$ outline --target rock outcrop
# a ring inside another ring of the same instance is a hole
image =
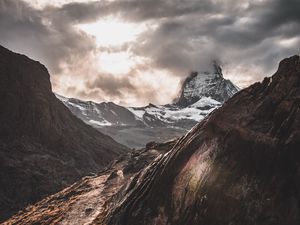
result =
[[[0,141],[0,221],[10,216],[30,203],[34,203],[49,194],[54,193],[71,184],[85,175],[101,170],[121,154],[125,152],[127,148],[79,120],[55,96],[52,92],[49,73],[45,67],[38,62],[34,61],[23,55],[14,53],[0,46]]]

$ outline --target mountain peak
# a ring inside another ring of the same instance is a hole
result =
[[[280,71],[285,70],[298,70],[299,72],[300,68],[300,57],[299,55],[295,55],[284,59],[280,62],[278,70]]]
[[[213,70],[214,74],[218,74],[222,77],[223,77],[222,70],[221,66],[218,64],[217,60],[213,60],[212,63]]]
[[[222,72],[222,69],[215,59],[214,59],[206,70],[200,72],[194,71],[190,73],[190,74],[183,83],[181,90],[181,94],[177,104],[183,107],[193,104],[203,97],[210,97],[213,99],[222,103],[231,97],[239,90],[235,85],[233,85],[231,81],[224,79]]]

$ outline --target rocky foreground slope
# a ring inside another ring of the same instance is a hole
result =
[[[52,194],[71,184],[82,177],[92,172],[96,172],[103,169],[114,159],[128,149],[116,142],[111,138],[90,127],[74,116],[55,96],[51,90],[50,77],[46,68],[38,62],[32,60],[23,55],[14,53],[0,46],[0,154],[0,221],[10,216],[30,203],[36,202],[47,195]]]
[[[142,148],[147,143],[151,141],[162,142],[174,137],[179,137],[184,134],[211,112],[222,105],[228,99],[238,92],[238,88],[229,80],[224,79],[221,68],[216,62],[212,62],[205,71],[192,73],[188,76],[183,84],[179,98],[174,103],[165,105],[158,105],[150,104],[144,107],[125,107],[109,102],[97,103],[89,101],[83,101],[72,98],[68,98],[58,95],[57,96],[75,115],[86,123],[111,136],[119,142],[130,147],[137,148]]]
[[[7,225],[16,224],[26,224],[30,225],[37,224],[66,224],[70,225],[93,224],[102,224],[102,222],[97,222],[99,216],[110,209],[111,200],[129,185],[131,181],[136,179],[138,174],[145,168],[151,164],[157,163],[161,157],[173,147],[177,140],[172,140],[163,144],[149,143],[146,148],[129,153],[114,161],[110,167],[96,175],[88,176],[60,192],[46,198],[34,205],[28,207],[22,212],[3,223]]]
[[[42,201],[11,218],[5,224],[102,224],[121,225],[150,224],[163,225],[167,224],[178,225],[186,224],[193,225],[214,225],[218,224],[243,225],[280,225],[284,224],[298,225],[300,220],[300,168],[300,56],[294,56],[281,62],[277,71],[272,77],[264,79],[262,83],[256,83],[248,88],[241,91],[196,126],[184,136],[161,149],[159,145],[148,146],[148,149],[119,161],[108,170],[95,177],[89,177],[65,190]],[[142,160],[143,154],[157,156],[153,161]],[[130,170],[130,165],[141,165]],[[141,166],[149,164],[145,168],[140,171]]]

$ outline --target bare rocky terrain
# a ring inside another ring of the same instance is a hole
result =
[[[106,169],[96,175],[88,176],[77,182],[67,188],[56,194],[46,198],[34,205],[29,206],[25,210],[3,223],[4,224],[66,224],[70,225],[79,224],[103,224],[99,220],[99,215],[101,215],[108,210],[109,210],[111,202],[127,185],[132,180],[146,167],[158,161],[162,156],[164,154],[170,150],[177,140],[172,140],[163,144],[149,143],[146,148],[129,153],[116,160]]]

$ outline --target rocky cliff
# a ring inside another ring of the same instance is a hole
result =
[[[46,195],[54,193],[76,181],[83,176],[102,169],[127,149],[110,138],[87,125],[73,115],[55,96],[52,92],[49,73],[45,67],[38,62],[34,61],[23,55],[14,53],[0,46],[0,125],[0,221],[15,213],[26,205],[37,201]]]

